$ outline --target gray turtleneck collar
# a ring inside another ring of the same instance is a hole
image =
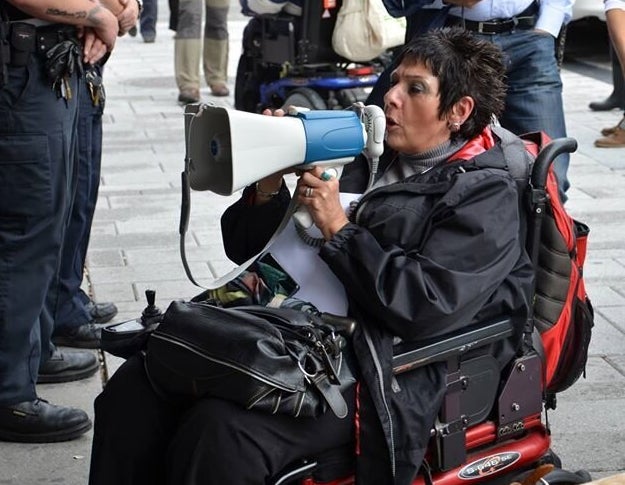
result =
[[[433,168],[446,160],[465,145],[467,140],[463,139],[458,139],[454,140],[449,140],[431,149],[424,152],[410,155],[406,154],[401,154],[389,165],[387,169],[375,182],[371,188],[375,188],[397,182],[413,175],[422,173]]]

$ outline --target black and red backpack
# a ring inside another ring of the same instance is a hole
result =
[[[529,248],[536,272],[533,312],[533,326],[538,330],[544,351],[544,378],[548,406],[555,407],[554,394],[565,390],[578,380],[585,370],[594,319],[592,306],[586,291],[583,275],[589,229],[587,225],[573,218],[566,210],[559,195],[557,179],[553,167],[549,166],[544,186],[533,185],[534,176],[528,190],[528,206],[533,215],[532,219],[540,225],[537,229],[540,235]],[[527,151],[534,157],[551,141],[544,133],[533,133],[522,136]]]

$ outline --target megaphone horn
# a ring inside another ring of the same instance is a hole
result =
[[[322,110],[299,112],[293,116],[274,117],[202,104],[190,104],[185,109],[185,136],[189,161],[188,172],[190,187],[197,191],[208,190],[221,195],[229,195],[260,179],[284,169],[317,162],[348,163],[365,148],[366,134],[357,112],[343,110]]]

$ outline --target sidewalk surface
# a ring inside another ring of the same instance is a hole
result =
[[[144,44],[140,36],[120,38],[103,76],[107,90],[101,187],[88,256],[89,281],[98,301],[114,301],[120,309],[116,322],[137,317],[145,306],[144,290],[156,289],[157,305],[164,309],[172,299],[187,298],[200,292],[187,279],[180,261],[178,230],[180,199],[180,178],[184,157],[183,109],[176,103],[177,93],[173,71],[173,32],[168,29],[168,2],[160,0],[156,43]],[[578,140],[579,150],[572,155],[569,176],[572,184],[567,209],[591,228],[585,280],[597,314],[586,377],[560,396],[557,410],[549,413],[554,448],[568,470],[587,469],[595,478],[625,472],[625,244],[625,149],[597,149],[592,145],[601,128],[617,123],[620,112],[595,113],[588,110],[588,101],[601,99],[609,94],[612,86],[564,67],[563,73],[565,108],[569,135]],[[75,441],[53,444],[17,444],[0,442],[0,485],[40,485],[45,484],[86,485],[92,436],[91,431]],[[220,275],[231,267],[220,248],[219,215],[236,198],[196,192],[192,196],[192,216],[186,250],[194,275],[202,282]],[[80,407],[93,416],[93,400],[102,388],[102,376],[98,375],[75,383],[39,386],[40,395],[54,403]],[[232,107],[236,66],[246,19],[239,14],[238,3],[233,0],[229,25],[230,45],[229,82],[231,97],[215,99],[204,86],[201,100]],[[105,361],[111,374],[122,361],[108,354]]]

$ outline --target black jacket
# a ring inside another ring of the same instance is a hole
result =
[[[432,425],[444,394],[444,365],[433,365],[394,378],[391,367],[394,335],[410,341],[433,337],[501,315],[510,315],[517,323],[517,336],[491,350],[503,366],[514,354],[529,307],[533,272],[523,244],[524,221],[517,184],[507,171],[502,148],[498,145],[469,161],[448,163],[400,182],[373,190],[362,197],[348,224],[320,248],[320,256],[343,283],[349,300],[349,312],[360,321],[353,342],[364,384],[360,390],[359,455],[357,461],[357,484],[409,484],[416,474],[422,461]],[[244,191],[243,198],[228,209],[221,220],[227,255],[240,263],[262,247],[279,221],[289,200],[288,191],[284,191],[267,205],[254,207],[245,202],[251,191]],[[364,188],[363,164],[355,163],[340,181],[343,192],[363,192]]]

